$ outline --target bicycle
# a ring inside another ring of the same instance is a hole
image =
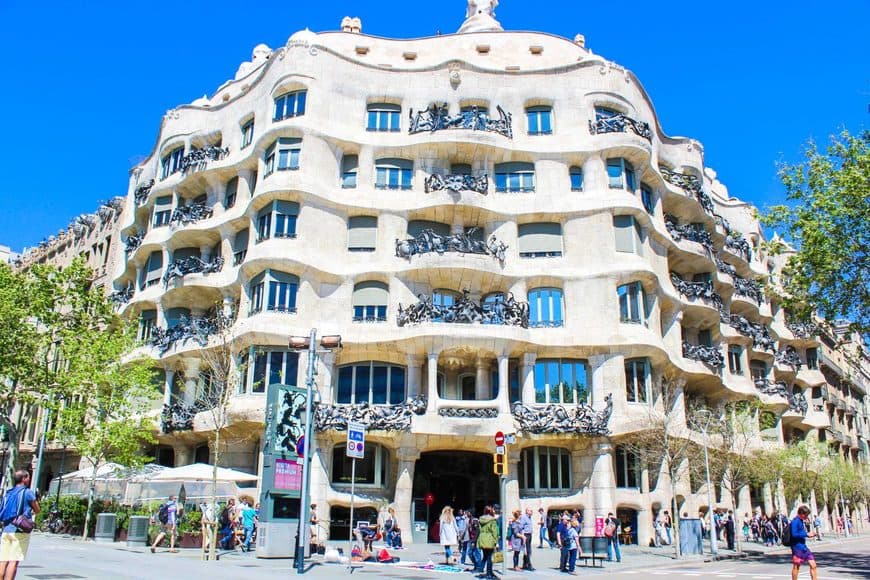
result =
[[[60,516],[60,510],[56,509],[50,510],[48,518],[43,523],[41,527],[41,531],[57,534],[65,530],[65,526],[63,521]]]

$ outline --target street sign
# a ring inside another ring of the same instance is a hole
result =
[[[503,432],[499,431],[495,434],[495,442],[496,446],[503,446],[505,442],[505,436]]]
[[[346,452],[347,457],[359,459],[363,459],[365,450],[365,425],[358,423],[349,423],[348,428]]]
[[[507,434],[505,440],[506,444],[511,445],[516,444],[516,435],[514,434]]]
[[[305,453],[305,438],[303,434],[298,440],[296,446],[296,451],[299,457],[304,457]]]
[[[497,446],[496,449],[495,453],[498,455],[504,455],[505,453],[505,446],[501,445],[503,446]]]

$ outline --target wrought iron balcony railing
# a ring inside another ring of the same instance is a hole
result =
[[[742,258],[747,262],[751,262],[751,248],[749,244],[743,236],[743,235],[735,231],[730,231],[725,241],[725,246],[738,256]]]
[[[792,367],[796,370],[799,370],[803,363],[796,349],[792,345],[787,345],[784,349],[775,353],[775,362]]]
[[[789,403],[789,407],[791,411],[804,415],[808,412],[808,403],[804,394],[799,392],[788,395],[787,399]]]
[[[763,292],[761,287],[756,281],[736,276],[734,278],[735,294],[747,297],[753,300],[759,305],[761,305],[763,301]]]
[[[207,165],[209,161],[216,161],[225,158],[229,153],[229,148],[225,148],[214,146],[207,146],[209,147],[194,149],[190,150],[181,160],[181,171],[185,174],[204,169]]]
[[[195,415],[199,412],[207,410],[210,407],[203,401],[197,401],[190,405],[179,402],[164,404],[161,416],[161,423],[162,431],[167,434],[178,431],[193,430]]]
[[[125,251],[128,255],[134,252],[141,244],[144,238],[145,234],[144,232],[138,232],[128,236],[125,242]]]
[[[665,221],[666,229],[674,240],[677,241],[684,239],[698,243],[705,247],[709,252],[715,252],[713,241],[709,233],[705,230],[697,228],[691,225],[680,225],[675,217],[670,215],[665,215]]]
[[[701,181],[697,176],[686,173],[679,173],[671,170],[663,166],[658,167],[664,179],[670,183],[681,189],[686,193],[696,198],[706,212],[711,215],[716,215],[714,207],[711,198],[703,190]]]
[[[598,134],[619,132],[624,133],[629,129],[634,133],[650,142],[652,139],[652,133],[650,129],[649,123],[638,121],[621,113],[604,116],[600,116],[594,120],[589,120],[589,130],[592,135]]]
[[[332,404],[318,403],[314,412],[314,426],[317,431],[333,430],[338,431],[347,431],[349,423],[360,423],[366,426],[366,430],[399,431],[408,431],[411,427],[411,422],[414,415],[422,415],[426,412],[427,402],[426,397],[421,394],[415,397],[407,399],[404,403],[392,405],[371,405],[367,403],[355,404]]]
[[[526,405],[520,402],[513,403],[512,413],[521,431],[532,434],[551,433],[561,433],[591,436],[605,436],[611,434],[608,425],[612,412],[612,395],[606,395],[604,409],[597,411],[587,404],[567,405],[552,404],[540,405]]]
[[[224,262],[223,257],[218,257],[211,261],[207,262],[196,256],[179,259],[170,263],[164,275],[163,280],[164,284],[168,284],[173,278],[182,277],[188,274],[195,273],[209,274],[218,272],[222,269]]]
[[[727,274],[733,278],[737,277],[737,272],[735,267],[721,259],[717,253],[714,258],[718,271]]]
[[[680,294],[688,298],[693,299],[697,298],[709,303],[719,309],[724,305],[721,297],[714,289],[713,282],[709,280],[695,282],[685,280],[675,273],[671,272],[670,277],[673,285]]]
[[[716,368],[724,367],[725,361],[720,349],[715,346],[708,346],[692,344],[686,341],[682,343],[683,357],[701,362],[711,367]]]
[[[424,110],[419,111],[415,114],[413,110],[409,111],[410,117],[409,134],[414,134],[422,132],[433,132],[446,129],[465,129],[494,132],[512,139],[512,114],[505,112],[500,106],[496,107],[500,118],[494,120],[485,110],[474,107],[455,115],[449,115],[447,102],[440,105],[434,104]]]
[[[443,417],[466,419],[490,419],[498,417],[498,408],[494,407],[478,408],[470,408],[458,406],[452,407],[439,407],[438,414]]]
[[[415,237],[402,240],[396,239],[395,253],[397,257],[409,259],[414,255],[418,255],[433,252],[440,254],[447,252],[478,254],[494,256],[499,262],[504,262],[507,246],[493,235],[485,242],[474,235],[479,228],[472,228],[465,232],[445,236],[438,234],[432,229],[427,228]]]
[[[760,393],[770,396],[779,396],[788,399],[790,394],[788,386],[785,382],[781,381],[773,382],[766,378],[758,378],[754,380],[756,388]]]
[[[114,292],[109,295],[109,299],[115,306],[117,308],[124,304],[128,303],[133,296],[134,292],[134,285],[130,282],[124,289]]]
[[[174,326],[166,329],[158,327],[153,328],[151,342],[162,354],[178,343],[184,343],[191,339],[201,346],[205,346],[208,342],[209,337],[216,332],[217,326],[214,318],[202,317],[189,317],[182,315]]]
[[[810,322],[787,322],[786,326],[796,338],[806,339],[810,339],[818,334],[819,328],[817,324]]]
[[[147,182],[137,187],[134,193],[134,200],[137,206],[145,203],[155,182],[153,178]]]
[[[466,289],[461,296],[456,298],[453,304],[444,305],[434,304],[432,296],[427,296],[422,293],[418,295],[419,302],[406,308],[400,304],[396,323],[401,326],[426,322],[461,323],[473,323],[529,327],[529,303],[515,300],[513,294],[509,293],[505,299],[497,301],[478,303],[469,298],[469,294]]]
[[[424,181],[425,193],[444,190],[453,192],[472,191],[485,195],[488,193],[488,176],[485,174],[476,177],[468,174],[442,174],[432,173]]]
[[[204,203],[195,203],[188,205],[179,207],[174,210],[170,219],[170,225],[178,225],[185,226],[211,217],[214,211]]]
[[[771,352],[776,352],[774,339],[770,335],[768,328],[760,324],[751,322],[743,316],[732,314],[728,322],[731,327],[744,336],[752,338],[754,347]]]

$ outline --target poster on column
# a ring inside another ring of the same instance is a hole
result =
[[[288,456],[298,456],[297,447],[300,438],[304,435],[305,424],[306,390],[300,387],[280,385],[276,388],[277,392],[276,403],[275,432],[273,453]]]
[[[302,465],[298,464],[295,460],[279,459],[275,459],[274,478],[274,490],[291,491],[300,491],[302,480]]]
[[[604,535],[605,517],[600,515],[595,515],[595,530],[594,532],[595,536],[599,537]]]

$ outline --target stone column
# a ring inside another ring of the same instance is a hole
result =
[[[326,351],[318,356],[320,369],[319,370],[319,379],[315,385],[320,395],[319,400],[324,403],[330,403],[334,402],[334,395],[333,390],[334,382],[336,351]],[[318,397],[315,396],[315,402]]]
[[[770,515],[773,511],[773,498],[772,489],[770,483],[765,483],[763,486],[763,495],[764,509],[766,514]]]
[[[193,461],[193,451],[191,447],[186,445],[177,445],[173,447],[175,455],[175,467],[180,467],[190,465]]]
[[[172,400],[172,384],[175,373],[175,370],[167,369],[165,371],[164,398],[163,401],[165,406],[171,404]]]
[[[637,538],[639,547],[649,547],[654,533],[652,522],[652,512],[645,507],[637,510]],[[642,505],[647,506],[649,505],[648,501]]]
[[[518,472],[521,451],[509,448],[508,450],[508,475],[506,476],[505,495],[505,504],[502,508],[502,513],[506,517],[521,506],[520,502]]]
[[[374,188],[374,159],[373,148],[370,146],[362,146],[358,154],[357,185],[358,188]]]
[[[476,361],[476,372],[475,395],[475,400],[488,400],[492,398],[491,393],[489,363],[480,356]]]
[[[504,354],[498,356],[498,364],[499,388],[497,400],[498,402],[498,413],[503,414],[510,413],[509,384],[509,357]]]
[[[426,414],[435,413],[436,400],[438,396],[437,391],[437,369],[439,354],[440,353],[436,351],[427,353],[427,380],[428,384],[427,393],[427,405]]]
[[[533,404],[535,401],[535,381],[534,372],[537,354],[535,353],[523,353],[520,376],[521,386],[521,399],[524,404]]]
[[[236,198],[237,196],[236,206],[240,206],[240,202],[250,199],[253,195],[253,188],[256,171],[249,169],[240,169],[238,173],[239,179]]]
[[[613,464],[613,446],[608,442],[599,442],[591,447],[594,453],[592,471],[589,481],[590,506],[586,506],[584,510],[583,535],[594,535],[595,517],[600,516],[606,517],[607,513],[615,511],[614,491],[616,486]]]
[[[415,397],[423,392],[421,381],[422,372],[421,371],[422,357],[415,354],[406,354],[407,374],[407,393],[408,397]]]
[[[583,172],[583,179],[584,189],[588,191],[607,188],[607,179],[605,163],[600,154],[593,154],[588,157],[584,163],[582,168]]]
[[[188,405],[193,404],[196,398],[201,360],[194,358],[184,358],[185,372],[185,383],[183,399],[184,403]]]
[[[605,406],[605,399],[608,394],[612,394],[615,389],[610,385],[606,379],[606,375],[607,371],[606,364],[611,357],[608,355],[593,355],[588,358],[591,369],[590,388],[592,403],[595,410],[602,410]],[[620,406],[625,408],[625,398],[614,397],[614,408]]]
[[[212,209],[213,216],[217,216],[225,212],[225,208],[223,202],[223,194],[225,190],[225,185],[220,177],[214,173],[206,173],[204,175],[206,182],[206,192],[207,196],[206,205]]]
[[[134,283],[134,289],[139,290],[141,285],[143,281],[144,269],[144,265],[136,265],[136,277]]]
[[[413,485],[415,464],[420,455],[419,449],[411,447],[400,447],[397,451],[398,466],[397,471],[396,487],[394,499],[394,507],[399,528],[402,530],[402,538],[404,543],[409,544],[413,543],[411,506],[413,497]]]

